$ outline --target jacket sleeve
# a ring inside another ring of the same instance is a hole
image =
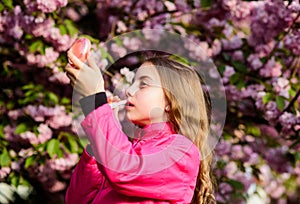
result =
[[[185,201],[192,198],[198,172],[200,157],[198,149],[193,144],[190,140],[181,135],[170,135],[165,141],[173,140],[172,145],[169,145],[167,151],[157,151],[160,152],[148,155],[139,154],[135,151],[127,137],[123,132],[120,126],[114,117],[111,109],[107,103],[88,114],[81,124],[89,138],[92,149],[96,159],[99,163],[99,168],[108,180],[113,188],[118,192],[130,196],[135,196],[163,200],[168,200]],[[152,148],[157,148],[155,144]]]
[[[103,181],[103,176],[99,170],[95,158],[89,155],[85,148],[78,163],[75,168],[70,181],[67,191],[65,200],[67,204],[75,204],[73,203],[84,204],[90,203],[95,197],[100,188]]]

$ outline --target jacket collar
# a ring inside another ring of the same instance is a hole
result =
[[[145,140],[153,138],[158,138],[163,136],[167,134],[172,134],[176,133],[172,130],[171,124],[168,122],[160,122],[158,123],[154,123],[147,125],[142,128],[138,128],[136,132],[134,140]]]

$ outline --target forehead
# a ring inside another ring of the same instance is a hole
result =
[[[159,74],[158,73],[155,67],[152,63],[148,62],[144,63],[138,68],[138,69],[135,76],[135,79],[137,79],[141,77],[145,77],[146,76],[154,80],[160,80]]]

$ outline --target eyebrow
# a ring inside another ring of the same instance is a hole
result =
[[[139,80],[148,79],[152,80],[152,78],[147,75],[143,75],[138,78]],[[134,78],[132,82],[133,83],[137,80]]]

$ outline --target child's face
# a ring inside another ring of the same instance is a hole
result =
[[[159,75],[156,70],[154,66],[150,63],[143,63],[136,73],[133,84],[125,91],[128,97],[128,103],[126,106],[126,115],[128,119],[137,125],[142,126],[157,122],[161,122],[165,121],[166,115],[165,111],[166,103],[164,94]]]

